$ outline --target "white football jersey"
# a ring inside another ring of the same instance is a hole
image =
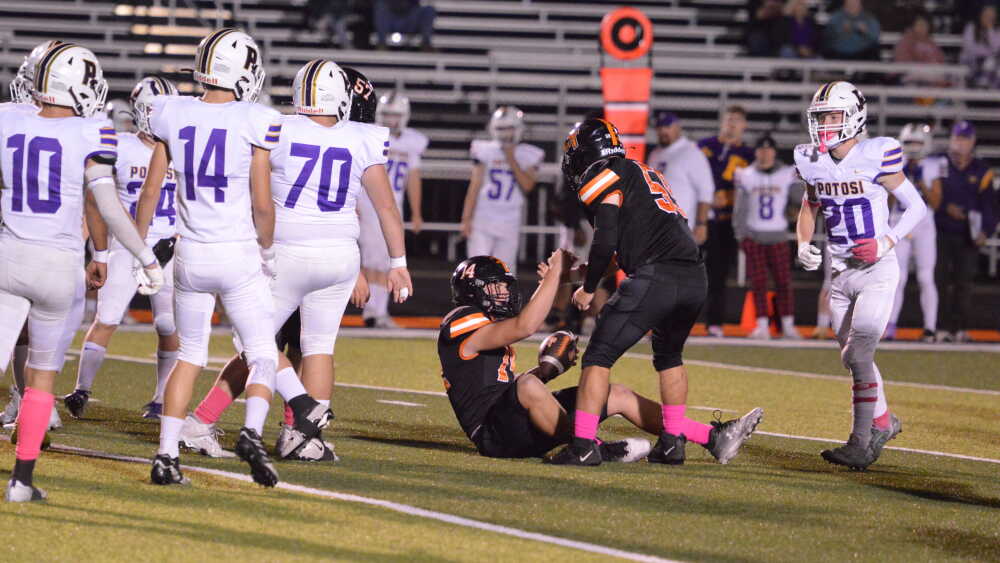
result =
[[[947,156],[938,154],[925,157],[913,167],[910,162],[904,155],[903,166],[903,172],[926,201],[928,197],[933,181],[942,176],[942,167],[947,168],[948,164]],[[897,199],[892,198],[890,205],[890,217],[889,222],[891,226],[895,226],[904,210]],[[934,213],[930,208],[916,228],[926,228],[933,225],[934,219]]]
[[[387,167],[388,177],[396,199],[397,205],[402,213],[404,195],[406,190],[408,174],[410,170],[419,169],[421,165],[421,158],[428,145],[429,140],[425,135],[414,129],[405,128],[398,137],[389,136],[389,149]]]
[[[835,162],[829,153],[821,153],[812,145],[799,145],[793,152],[798,173],[808,186],[807,196],[811,202],[820,204],[824,219],[834,269],[843,269],[845,261],[852,256],[851,249],[857,240],[881,237],[889,233],[888,190],[875,182],[879,177],[901,171],[903,163],[902,149],[896,138],[877,137],[860,140],[840,163]]]
[[[358,238],[357,200],[363,189],[361,179],[366,169],[374,165],[383,165],[387,162],[389,139],[389,128],[344,120],[331,127],[325,127],[302,115],[291,115],[282,117],[281,140],[270,155],[271,171],[271,186],[276,212],[276,240],[294,243],[300,234],[315,239],[316,229],[294,229],[300,225],[321,225],[324,238]]]
[[[501,223],[516,225],[519,229],[521,212],[524,202],[523,192],[517,184],[514,175],[500,146],[499,142],[486,140],[473,140],[470,151],[472,159],[484,166],[484,174],[474,213],[473,224],[478,217],[497,224]],[[538,167],[544,157],[544,151],[540,148],[529,144],[521,143],[515,147],[514,156],[523,171]]]
[[[0,109],[0,170],[3,188],[0,194],[0,216],[3,222],[3,231],[25,241],[81,252],[84,248],[82,238],[85,163],[91,157],[101,154],[113,159],[117,152],[117,137],[110,120],[80,117],[44,118],[39,116],[37,107],[25,104],[5,104]]]
[[[140,191],[147,174],[148,166],[153,149],[142,142],[135,133],[118,133],[118,158],[115,166],[119,197],[123,205],[134,220]],[[176,211],[175,207],[176,175],[174,169],[168,169],[163,184],[159,201],[147,234],[147,239],[160,239],[173,236],[176,232]]]
[[[269,150],[277,146],[281,131],[280,113],[260,104],[236,101],[221,104],[207,103],[190,96],[156,96],[151,104],[150,125],[153,135],[167,144],[177,175],[176,204],[179,217],[178,231],[182,237],[201,243],[247,241],[256,239],[252,218],[251,197],[249,180],[253,145]]]
[[[778,164],[767,173],[753,165],[735,170],[734,183],[738,198],[745,198],[742,203],[745,204],[745,224],[750,231],[761,232],[785,231],[789,227],[785,212],[791,187],[798,181],[794,167]]]

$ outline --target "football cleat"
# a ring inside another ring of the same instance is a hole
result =
[[[279,457],[283,458],[287,457],[297,449],[311,439],[319,435],[320,431],[328,426],[334,416],[332,411],[315,400],[314,404],[305,416],[301,417],[297,415],[294,427],[289,429],[278,450]]]
[[[19,503],[24,502],[43,501],[47,499],[47,494],[44,490],[24,484],[12,478],[8,483],[5,493],[4,498],[6,502],[15,502]]]
[[[647,461],[651,463],[657,463],[671,465],[682,465],[686,459],[685,451],[686,437],[682,434],[677,436],[664,432],[660,436],[657,442],[647,456]]]
[[[236,458],[235,454],[224,449],[219,442],[218,436],[225,434],[221,429],[217,429],[214,424],[203,424],[191,415],[187,415],[179,437],[179,442],[181,446],[206,456],[217,458]]]
[[[74,418],[79,419],[83,417],[86,407],[89,401],[90,392],[82,389],[77,389],[70,394],[63,396],[64,403],[67,409]]]
[[[890,427],[884,430],[878,428],[873,424],[871,431],[871,436],[869,444],[869,448],[875,460],[879,458],[886,443],[894,438],[902,432],[902,427],[901,422],[894,414],[890,413]]]
[[[757,340],[771,340],[771,335],[769,326],[757,326],[747,337],[748,339]]]
[[[573,438],[572,442],[555,453],[542,458],[544,463],[556,465],[593,466],[601,465],[602,459],[602,453],[596,442],[592,440],[577,438]]]
[[[151,471],[151,483],[159,485],[187,485],[191,483],[182,473],[180,467],[178,457],[172,458],[166,454],[158,454],[153,461]]]
[[[0,423],[5,427],[15,424],[19,409],[21,397],[20,393],[15,385],[11,385],[10,390],[10,400],[0,415]]]
[[[236,445],[236,454],[244,461],[250,465],[252,478],[257,483],[266,487],[273,487],[279,482],[279,476],[266,450],[260,437],[255,430],[245,427],[240,430],[240,435]]]
[[[755,408],[742,417],[724,422],[718,421],[712,421],[713,428],[710,432],[709,441],[704,447],[722,464],[727,464],[738,452],[743,443],[750,438],[755,429],[762,419],[764,411],[760,408]]]
[[[928,329],[924,329],[923,333],[920,339],[921,342],[926,343],[934,343],[936,340],[936,336],[935,332]]]
[[[626,438],[628,439],[608,442],[602,442],[599,447],[601,455],[603,461],[631,463],[646,458],[650,452],[652,447],[648,440],[639,438]]]
[[[822,451],[821,456],[829,463],[837,465],[842,465],[856,471],[864,471],[870,465],[876,461],[877,457],[870,446],[867,447],[859,445],[853,438],[843,446],[836,448]]]
[[[63,424],[57,410],[53,404],[53,406],[50,415],[48,430],[56,430],[62,428]]]
[[[157,402],[150,402],[142,407],[141,414],[142,418],[149,419],[158,420],[162,412],[162,404]]]
[[[322,439],[322,436],[318,436],[308,441],[285,459],[291,461],[318,462],[338,462],[339,458],[336,454],[334,450],[333,444]]]

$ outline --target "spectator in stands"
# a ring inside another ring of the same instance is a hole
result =
[[[708,159],[712,169],[715,189],[708,227],[708,238],[705,245],[708,282],[708,294],[706,312],[709,335],[717,337],[723,336],[723,326],[726,310],[726,284],[731,265],[735,262],[738,249],[732,226],[733,194],[733,180],[735,171],[748,165],[754,159],[754,150],[743,143],[743,135],[747,126],[746,111],[741,105],[728,106],[723,115],[718,136],[703,139],[697,143]]]
[[[938,341],[966,341],[970,338],[965,330],[972,300],[971,284],[977,269],[979,250],[996,227],[992,186],[994,174],[986,162],[974,156],[976,137],[974,125],[967,121],[960,121],[953,126],[946,162],[941,165],[940,176],[934,180],[932,189],[941,193],[940,203],[935,211],[935,221],[938,235],[937,282],[940,291],[939,324],[942,329],[938,334]]]
[[[768,57],[777,56],[782,45],[783,41],[784,22],[782,14],[782,5],[780,0],[750,0],[748,7],[750,14],[746,39],[748,54],[752,56],[761,56]]]
[[[348,24],[352,22],[351,11],[351,0],[309,0],[303,13],[304,18],[303,23],[305,28],[311,31],[320,30],[326,33],[328,42],[342,48],[348,47]]]
[[[816,57],[816,47],[819,37],[819,31],[815,21],[810,12],[807,0],[790,0],[785,4],[782,34],[782,44],[780,50],[780,56],[788,58],[800,58],[807,59]]]
[[[750,339],[767,340],[771,338],[768,309],[768,276],[773,278],[776,290],[775,305],[781,320],[782,334],[785,339],[802,339],[794,324],[793,296],[791,286],[791,252],[788,241],[788,222],[787,211],[793,187],[800,183],[794,167],[785,165],[777,160],[777,144],[769,134],[759,138],[755,146],[755,159],[752,165],[736,171],[734,179],[735,187],[735,201],[733,217],[734,232],[746,255],[747,275],[750,282],[757,322],[756,326],[749,335]]]
[[[997,57],[1000,52],[1000,32],[996,25],[996,7],[990,4],[983,6],[976,21],[968,23],[964,29],[960,63],[970,67],[969,86],[983,88],[992,88],[1000,85],[997,69]]]
[[[656,131],[660,145],[649,153],[647,160],[649,166],[660,172],[668,184],[679,206],[685,213],[697,244],[704,244],[708,234],[707,229],[708,215],[713,200],[714,186],[711,167],[706,157],[694,142],[684,135],[678,118],[673,112],[660,112],[656,119]]]
[[[944,54],[930,34],[931,30],[930,22],[926,13],[917,12],[901,38],[894,48],[894,61],[901,63],[914,63],[943,64],[945,60]],[[920,85],[940,87],[948,87],[948,81],[939,76],[915,72],[906,74],[903,78],[903,83],[910,85]]]
[[[824,35],[827,48],[827,56],[834,59],[853,60],[876,60],[880,58],[879,47],[880,24],[869,12],[864,11],[861,0],[845,0],[841,9],[832,14],[827,24]]]
[[[420,34],[422,38],[422,49],[426,51],[433,51],[432,39],[434,22],[436,15],[435,9],[431,6],[422,6],[420,0],[375,0],[375,27],[379,49],[385,49],[390,35],[395,33],[410,34]]]

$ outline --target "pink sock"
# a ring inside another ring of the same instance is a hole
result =
[[[590,413],[578,409],[575,411],[574,424],[574,436],[582,439],[595,440],[599,421],[599,415]]]
[[[213,424],[217,422],[228,406],[232,404],[233,398],[227,393],[219,387],[213,386],[212,388],[195,410],[195,415],[203,424]]]
[[[661,408],[663,416],[664,432],[677,436],[683,434],[687,440],[700,444],[708,444],[710,433],[712,426],[698,422],[684,416],[686,411],[686,405],[662,405]]]
[[[873,422],[876,427],[881,430],[885,430],[891,427],[891,423],[890,412],[888,410],[879,416],[874,418]]]
[[[31,461],[38,458],[54,404],[54,395],[27,386],[21,401],[20,409],[17,420],[17,426],[19,437],[16,447],[16,459],[24,461]]]
[[[290,406],[285,402],[284,411],[284,421],[285,425],[290,426],[294,426],[295,423],[294,418],[294,414]]]

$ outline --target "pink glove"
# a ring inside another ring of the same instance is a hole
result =
[[[851,248],[854,258],[859,260],[868,264],[874,264],[879,258],[879,245],[877,240],[873,238],[863,239],[854,240],[857,244]]]

